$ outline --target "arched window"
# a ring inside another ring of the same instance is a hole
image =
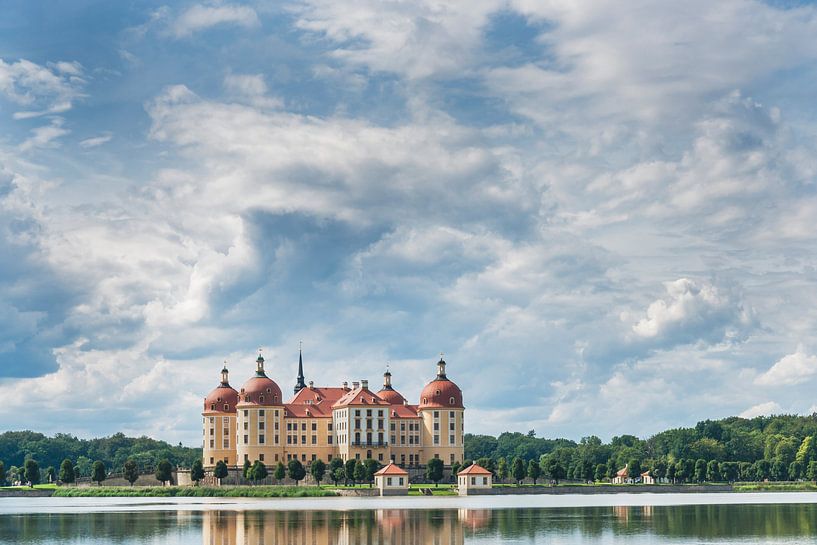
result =
[[[455,405],[455,399],[454,397],[450,397],[450,405]]]
[[[264,397],[262,394],[259,398],[259,403],[263,403],[264,401]]]
[[[224,405],[224,410],[225,412],[229,412],[229,405],[227,404]]]
[[[211,404],[210,409],[211,410],[215,410],[215,404]]]
[[[441,392],[440,390],[436,390],[435,393],[435,395],[439,396]]]
[[[274,395],[273,398],[273,403],[277,403],[278,399],[277,400],[277,395]]]
[[[269,393],[271,392],[270,388],[268,388],[267,387],[266,392]]]
[[[423,404],[427,404],[428,403],[428,399],[427,398],[423,398]]]
[[[244,399],[246,403],[250,401],[250,397],[248,394],[247,397],[246,395]]]

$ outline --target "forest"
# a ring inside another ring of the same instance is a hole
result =
[[[786,415],[761,416],[750,419],[732,417],[720,420],[704,420],[693,427],[665,430],[644,440],[632,435],[615,436],[607,444],[596,436],[583,437],[579,442],[566,439],[547,439],[537,437],[533,429],[527,433],[507,432],[497,436],[465,434],[465,459],[479,460],[504,477],[518,458],[528,467],[531,460],[539,463],[544,477],[548,476],[545,468],[557,468],[561,478],[584,481],[609,479],[620,469],[628,464],[631,476],[637,476],[643,471],[651,470],[653,476],[677,482],[790,480],[817,479],[817,413],[809,416]]]

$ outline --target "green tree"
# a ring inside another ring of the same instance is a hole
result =
[[[554,482],[554,484],[558,485],[559,481],[565,478],[566,474],[566,469],[555,455],[544,459],[543,473]]]
[[[357,463],[356,459],[351,459],[351,458],[346,461],[344,466],[346,479],[347,479],[346,484],[347,486],[350,480],[354,486],[355,482],[355,470]]]
[[[814,436],[806,436],[800,444],[795,456],[795,461],[800,462],[805,467],[807,467],[809,462],[817,459],[817,443]]]
[[[606,479],[607,469],[606,464],[597,464],[594,475],[594,480],[598,482],[604,481]]]
[[[370,458],[364,460],[363,465],[366,471],[365,479],[371,488],[374,478],[374,474],[379,470],[380,466],[378,462]]]
[[[71,460],[66,458],[62,462],[60,467],[59,480],[66,484],[70,484],[76,482],[76,477],[73,464]]]
[[[694,480],[699,483],[703,483],[706,479],[707,469],[707,463],[704,459],[699,459],[695,462],[694,471]]]
[[[334,475],[337,469],[341,468],[342,469],[344,465],[343,460],[339,457],[334,457],[329,461],[328,468],[329,477],[333,480],[333,483],[337,486],[338,482],[342,479],[335,480]]]
[[[676,480],[676,464],[669,462],[666,469],[666,476],[669,481],[674,484]]]
[[[771,463],[767,460],[764,459],[756,461],[753,465],[754,472],[754,479],[758,481],[763,481],[768,480],[771,476]]]
[[[803,476],[803,466],[799,461],[794,461],[789,465],[788,472],[789,479],[794,480],[800,480]]]
[[[435,486],[438,486],[439,481],[443,478],[443,469],[444,469],[442,460],[438,458],[431,458],[426,465],[426,470],[425,474],[426,478],[430,480],[435,483]]]
[[[326,464],[321,460],[319,459],[311,463],[310,472],[313,478],[316,482],[318,487],[320,487],[320,483],[324,478],[326,471]]]
[[[541,475],[541,467],[537,461],[532,459],[528,462],[527,471],[527,475],[532,481],[535,486]]]
[[[637,458],[633,458],[628,461],[629,478],[633,479],[637,479],[641,475],[642,471],[642,467],[641,460]]]
[[[47,479],[49,483],[52,483],[56,481],[56,471],[54,467],[52,466],[48,466],[45,471],[45,474]]]
[[[77,476],[89,477],[92,473],[92,466],[93,462],[90,458],[83,456],[78,456],[75,466],[75,472]]]
[[[363,483],[367,481],[368,472],[366,467],[363,462],[360,462],[355,465],[354,472],[354,480],[359,483]]]
[[[651,469],[652,474],[660,483],[667,476],[668,466],[666,460],[660,459],[654,462]]]
[[[687,471],[688,467],[686,460],[681,459],[676,462],[675,467],[675,476],[677,480],[683,483],[687,481],[690,476]]]
[[[817,460],[813,460],[809,462],[806,470],[806,478],[812,481],[817,481]]]
[[[139,469],[137,464],[134,460],[129,458],[123,465],[123,475],[125,479],[129,482],[132,487],[138,479],[139,475]]]
[[[722,480],[731,483],[735,482],[739,477],[739,467],[738,463],[734,462],[723,462],[720,466],[720,471]]]
[[[297,487],[299,481],[301,481],[306,475],[306,471],[300,461],[293,457],[288,463],[288,477],[294,481]]]
[[[6,474],[4,462],[0,461],[0,486],[4,486],[6,483],[7,476]]]
[[[251,480],[254,482],[261,481],[267,478],[268,474],[268,471],[265,464],[259,460],[256,460],[253,465],[251,469]]]
[[[459,463],[458,462],[454,462],[451,467],[451,479],[449,479],[453,482],[457,482],[457,475],[461,469],[463,469]]]
[[[618,465],[615,459],[611,457],[607,462],[607,478],[612,479],[616,476],[618,469]]]
[[[519,485],[526,476],[527,472],[524,462],[521,458],[518,457],[513,460],[511,467],[511,473],[516,485]]]
[[[172,473],[173,467],[170,461],[166,459],[162,459],[157,465],[155,471],[155,478],[162,483],[163,487],[167,482],[172,480]]]
[[[242,475],[244,479],[248,481],[251,480],[251,475],[252,465],[248,459],[245,459],[243,464],[242,471]]]
[[[40,483],[40,469],[38,464],[35,460],[28,458],[30,459],[25,460],[24,467],[24,479],[33,489],[33,486]]]
[[[346,475],[344,467],[338,467],[331,472],[331,477],[336,487],[338,482],[346,480]]]
[[[219,460],[215,466],[214,473],[214,477],[218,479],[219,486],[221,486],[222,479],[227,477],[229,473],[228,466],[223,460]]]
[[[98,486],[101,486],[101,482],[105,480],[107,476],[106,468],[104,462],[98,460],[93,463],[92,475],[91,480],[97,482]]]
[[[286,468],[283,463],[279,461],[275,468],[273,476],[278,484],[285,479],[286,475]]]
[[[498,460],[497,467],[497,476],[501,482],[503,482],[508,478],[509,474],[508,466],[506,458],[503,457]]]
[[[199,483],[205,476],[205,473],[201,459],[196,459],[193,463],[191,467],[191,479],[197,487]]]
[[[788,467],[785,461],[777,459],[772,462],[771,467],[771,476],[772,480],[777,481],[786,481],[788,478]]]
[[[720,471],[720,467],[718,461],[714,460],[710,460],[707,464],[706,473],[706,480],[710,482],[715,482],[719,481],[721,476]]]

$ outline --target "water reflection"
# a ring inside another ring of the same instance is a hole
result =
[[[390,545],[459,545],[465,543],[465,533],[489,525],[492,511],[467,509],[437,511],[395,510],[277,512],[265,511],[250,511],[238,512],[218,511],[203,513],[203,545],[288,545],[293,544],[334,545],[374,543]]]
[[[256,510],[99,512],[0,515],[0,544],[101,544],[226,545],[344,545],[348,544],[425,545],[470,545],[494,543],[636,544],[761,542],[770,544],[785,543],[817,543],[817,504],[779,504],[775,505],[713,505],[622,507],[405,510],[395,509],[336,511],[288,511]]]

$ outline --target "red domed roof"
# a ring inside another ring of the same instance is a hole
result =
[[[222,383],[208,394],[204,401],[204,412],[216,412],[235,413],[235,408],[238,401],[238,392],[229,385],[230,384]]]
[[[425,386],[421,393],[420,398],[419,409],[428,408],[464,408],[462,396],[462,392],[458,386],[447,378],[445,372],[446,362],[441,359],[438,363],[438,373],[436,378]]]
[[[242,387],[239,393],[239,405],[251,404],[267,406],[278,405],[283,405],[281,391],[278,385],[272,380],[265,375],[252,376]]]
[[[376,394],[378,397],[392,405],[403,405],[406,401],[404,397],[397,391],[392,388],[384,388],[379,391]]]

